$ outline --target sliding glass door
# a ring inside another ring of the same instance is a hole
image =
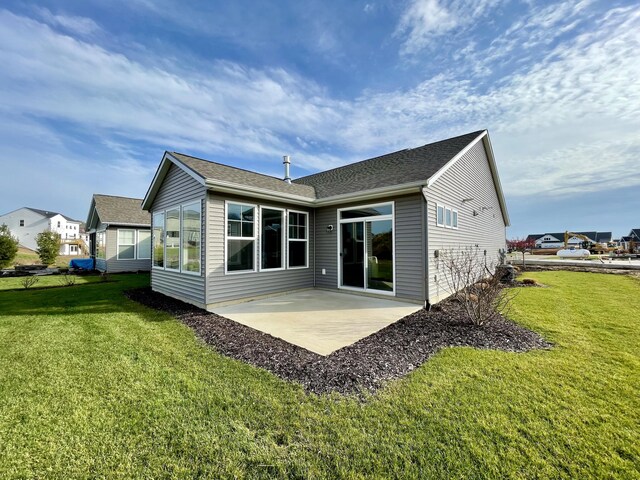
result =
[[[388,204],[360,207],[352,209],[344,209],[340,211],[340,227],[339,250],[341,272],[340,281],[340,287],[375,292],[394,293],[394,265],[393,204]]]

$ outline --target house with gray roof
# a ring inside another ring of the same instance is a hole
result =
[[[90,238],[90,256],[95,259],[95,268],[100,271],[114,273],[118,272],[147,271],[151,269],[151,247],[150,214],[141,208],[142,199],[98,194],[94,194],[92,198],[86,224],[86,228]]]
[[[640,250],[640,227],[635,229],[631,229],[629,235],[621,237],[620,241],[620,245],[623,249],[628,251],[632,253],[638,253]]]
[[[483,130],[414,148],[410,148],[296,179],[289,178],[289,157],[284,157],[284,178],[278,178],[175,152],[165,152],[141,206],[152,218],[152,258],[151,281],[154,290],[204,308],[219,306],[301,289],[317,288],[406,300],[425,305],[433,304],[450,295],[440,254],[442,250],[467,247],[475,248],[488,264],[496,264],[506,247],[505,232],[509,219],[488,132]]]
[[[537,234],[531,234],[526,238],[535,242],[535,248],[546,249],[556,249],[563,248],[565,244],[564,241],[565,232],[549,232],[551,233]],[[581,231],[579,232],[569,232],[587,237],[591,244],[607,247],[607,245],[611,240],[612,236],[612,232]],[[583,245],[585,241],[585,239],[571,234],[568,239],[569,246],[579,247]]]
[[[23,207],[0,216],[0,225],[4,224],[8,226],[13,236],[17,238],[22,247],[35,251],[37,247],[36,239],[38,234],[48,230],[60,235],[60,255],[80,255],[85,252],[87,246],[82,227],[82,223],[58,212],[28,207]]]

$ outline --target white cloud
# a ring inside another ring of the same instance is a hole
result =
[[[483,16],[503,0],[411,0],[399,21],[395,35],[404,39],[401,51],[402,54],[415,54],[432,45],[437,38],[454,30],[469,25]]]
[[[93,34],[101,30],[100,26],[90,18],[57,14],[53,14],[49,9],[37,7],[35,10],[39,17],[48,24],[55,27],[60,27],[71,32],[79,35],[86,36]]]

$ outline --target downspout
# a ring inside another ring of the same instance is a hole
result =
[[[424,264],[423,273],[423,285],[424,307],[426,310],[430,310],[431,306],[429,303],[429,287],[428,283],[429,279],[429,257],[428,234],[428,203],[425,192],[426,186],[423,186],[421,190],[423,195],[424,200],[422,203],[422,233],[424,244],[424,251],[423,260]]]
[[[313,210],[314,237],[313,240],[313,287],[316,288],[316,243],[318,235],[317,234],[317,228],[315,215],[316,211],[315,207]]]

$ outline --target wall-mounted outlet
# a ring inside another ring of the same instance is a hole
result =
[[[321,272],[322,272],[322,275],[326,275],[326,270],[324,267]]]

